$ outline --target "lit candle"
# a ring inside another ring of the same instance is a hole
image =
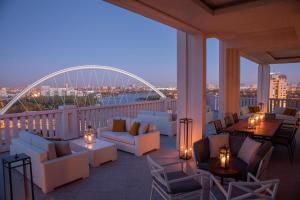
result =
[[[222,157],[221,158],[221,167],[224,168],[225,168],[226,162],[226,157],[224,156]]]
[[[185,150],[185,158],[187,158],[187,150]]]
[[[263,121],[264,117],[264,115],[262,113],[260,116],[260,120]]]
[[[92,142],[92,136],[90,135],[88,135],[88,142]]]

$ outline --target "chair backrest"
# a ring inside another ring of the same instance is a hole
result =
[[[239,118],[237,113],[233,113],[232,118],[233,116],[234,123],[238,123],[239,122]]]
[[[148,155],[147,154],[147,159],[148,165],[150,169],[150,173],[151,173],[153,179],[158,182],[162,185],[166,187],[169,192],[171,192],[171,190],[168,182],[168,178],[164,167],[163,167],[156,162]]]
[[[276,199],[276,195],[278,190],[279,182],[278,178],[273,180],[260,181],[256,179],[256,181],[252,182],[233,182],[229,183],[228,193],[228,197],[227,199],[233,200],[254,199]]]
[[[217,120],[213,121],[215,129],[217,134],[219,134],[223,132],[223,129],[221,120]]]
[[[225,116],[224,118],[225,126],[228,127],[232,125],[233,124],[231,119],[230,116]]]
[[[264,173],[268,166],[269,162],[271,158],[274,147],[271,147],[269,150],[261,160],[258,167],[256,174],[256,178],[261,178],[262,174]]]

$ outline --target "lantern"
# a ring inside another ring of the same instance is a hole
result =
[[[184,118],[179,120],[180,129],[178,130],[180,131],[179,138],[179,155],[180,159],[189,160],[192,156],[192,119]]]
[[[221,147],[219,151],[220,167],[223,168],[227,169],[229,167],[230,153],[230,149],[226,147],[222,147],[222,149]]]
[[[262,121],[263,121],[265,117],[265,116],[262,112],[259,117],[261,122]]]
[[[91,125],[89,125],[87,130],[85,131],[84,136],[84,140],[86,144],[91,144],[96,142],[95,133],[94,128],[93,130]]]
[[[251,129],[255,128],[255,121],[254,116],[253,118],[252,116],[248,118],[248,128]]]

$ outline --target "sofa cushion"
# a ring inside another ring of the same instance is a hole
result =
[[[241,147],[243,143],[246,138],[245,136],[238,136],[230,135],[229,138],[230,153],[235,156],[237,156]]]
[[[112,131],[115,132],[125,132],[126,130],[126,120],[120,119],[114,119],[113,122]]]
[[[30,133],[26,131],[22,131],[20,132],[19,133],[19,138],[23,141],[31,145],[32,143],[32,138]]]
[[[119,142],[128,144],[133,145],[135,144],[134,136],[131,135],[127,132],[118,132],[106,131],[101,134],[102,137]]]
[[[130,130],[129,131],[130,134],[134,136],[138,135],[139,130],[140,126],[140,123],[138,122],[134,122],[131,126]]]
[[[58,157],[60,157],[72,154],[71,147],[70,148],[70,143],[67,141],[53,141],[54,145],[55,143],[55,148],[57,156]]]
[[[144,121],[141,121],[140,124],[139,130],[139,134],[143,134],[148,133],[149,129],[149,123]]]
[[[210,155],[211,158],[219,157],[219,151],[221,147],[229,147],[229,135],[227,134],[221,134],[217,135],[211,135],[208,137],[209,141]]]
[[[248,164],[250,164],[253,159],[254,159],[255,155],[257,152],[261,144],[262,143],[257,142],[252,139],[248,137],[247,137],[243,143],[240,149],[238,154],[238,158],[242,159],[242,160]]]
[[[159,116],[165,118],[169,121],[172,121],[172,113],[164,112],[155,112],[155,114],[154,112],[155,116]]]
[[[28,133],[32,135],[31,138],[31,143],[32,145],[47,151],[48,159],[48,160],[55,159],[57,157],[55,148],[55,144],[51,141],[49,141],[39,136],[30,133]]]

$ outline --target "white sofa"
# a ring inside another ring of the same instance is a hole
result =
[[[160,134],[165,135],[172,136],[176,135],[177,128],[177,121],[173,119],[172,113],[164,112],[156,112],[152,111],[140,110],[137,115],[137,119],[140,120],[150,122],[154,124],[160,132]]]
[[[300,111],[298,110],[295,116],[287,115],[284,114],[284,112],[286,108],[280,107],[275,107],[273,111],[276,115],[276,119],[280,119],[284,120],[284,123],[294,123],[292,124],[296,123],[296,122],[300,117]]]
[[[160,132],[154,128],[152,131],[144,134],[140,134],[136,136],[132,136],[127,132],[112,132],[112,125],[110,124],[109,123],[108,127],[98,128],[97,131],[97,137],[100,139],[116,144],[117,148],[120,150],[135,154],[136,156],[140,156],[150,151],[160,149]],[[131,126],[131,124],[137,119],[126,118],[126,126],[128,130]],[[151,126],[154,127],[156,126]]]
[[[12,140],[10,147],[10,154],[13,155],[17,153],[24,153],[31,157],[33,177],[33,181],[37,186],[41,188],[44,193],[47,193],[53,190],[57,187],[81,178],[85,178],[89,176],[89,169],[88,152],[82,149],[80,151],[74,152],[70,155],[60,157],[56,157],[55,144],[41,137],[25,131],[19,132],[19,137]]]

